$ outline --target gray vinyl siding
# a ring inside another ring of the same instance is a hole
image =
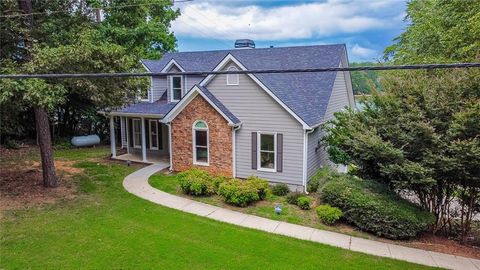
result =
[[[187,75],[184,77],[185,81],[185,85],[184,94],[190,90],[195,84],[198,84],[206,77],[202,76]]]
[[[162,77],[152,77],[152,85],[151,98],[149,95],[149,100],[152,102],[158,101],[166,90],[167,92],[167,100],[171,103],[170,77],[164,76]],[[206,77],[202,76],[195,76],[183,76],[182,96],[186,94],[194,85],[199,83]],[[167,72],[179,72],[181,71],[174,66]]]
[[[304,132],[300,123],[295,119],[270,96],[247,75],[239,75],[239,85],[226,85],[226,75],[217,75],[206,86],[227,108],[241,120],[242,126],[236,133],[236,176],[240,178],[245,178],[251,175],[255,175],[267,179],[272,182],[286,183],[291,185],[302,186],[303,156],[303,146]],[[283,133],[283,172],[265,172],[252,169],[251,147],[251,133],[260,131]]]
[[[152,95],[151,102],[154,102],[160,99],[160,98],[167,89],[168,85],[166,76],[162,77],[152,77],[152,92],[151,90]]]
[[[343,110],[346,106],[350,106],[351,102],[349,98],[349,89],[346,76],[346,72],[338,72],[334,83],[332,92],[326,111],[324,118],[324,122],[334,118],[334,113]],[[307,182],[313,174],[314,175],[317,170],[323,166],[333,166],[333,163],[328,159],[328,154],[322,145],[316,152],[315,149],[324,132],[320,128],[316,128],[312,133],[308,135],[307,165]],[[344,64],[339,66],[344,66]]]

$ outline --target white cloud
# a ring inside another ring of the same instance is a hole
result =
[[[363,58],[363,59],[372,57],[377,56],[377,51],[364,47],[361,46],[355,43],[351,49],[351,51],[352,55],[357,58]]]
[[[368,30],[386,28],[395,23],[392,19],[378,18],[372,15],[372,10],[378,9],[385,2],[366,1],[362,2],[334,1],[272,7],[263,7],[252,5],[235,7],[228,3],[220,1],[207,1],[203,2],[188,2],[181,6],[182,15],[172,23],[172,29],[178,35],[194,37],[206,37],[224,39],[250,38],[256,40],[284,40],[326,37],[342,34],[356,33]]]

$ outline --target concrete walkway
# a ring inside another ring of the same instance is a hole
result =
[[[480,260],[473,259],[441,253],[428,251],[359,238],[337,233],[264,218],[218,207],[184,198],[166,193],[154,188],[149,185],[148,180],[151,175],[161,170],[169,167],[169,163],[163,162],[143,168],[129,175],[124,179],[123,186],[129,192],[137,196],[157,204],[171,208],[239,226],[261,230],[267,232],[320,243],[360,252],[368,254],[402,260],[425,265],[451,269],[468,270],[480,270]]]

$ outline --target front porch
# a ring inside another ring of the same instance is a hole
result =
[[[160,117],[155,115],[110,115],[110,131],[111,155],[112,159],[150,164],[154,164],[170,162],[169,140],[169,129],[167,125],[160,123]],[[117,151],[117,146],[121,146],[121,151]]]
[[[151,155],[147,156],[147,161],[143,161],[142,155],[137,153],[124,153],[126,154],[119,155],[115,157],[112,157],[113,159],[123,161],[128,161],[128,160],[133,162],[151,164],[161,164],[168,163],[169,165],[169,156],[161,155]]]

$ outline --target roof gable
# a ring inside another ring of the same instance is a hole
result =
[[[232,126],[238,126],[242,122],[222,104],[208,89],[204,87],[199,85],[195,85],[177,104],[166,114],[162,121],[162,122],[167,123],[172,121],[195,97],[199,95],[203,97],[215,110],[227,120],[228,124]]]

